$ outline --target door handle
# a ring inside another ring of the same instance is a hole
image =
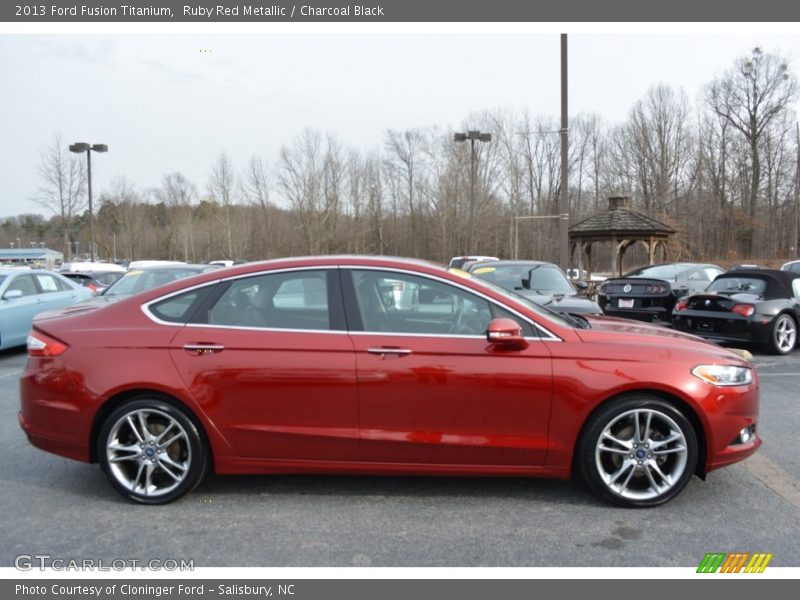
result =
[[[412,354],[412,349],[401,348],[381,347],[379,348],[368,348],[367,352],[371,354],[385,356],[389,355],[393,355],[404,356]]]
[[[224,346],[215,344],[184,344],[183,349],[188,353],[193,354],[198,356],[218,353],[224,350]]]
[[[42,304],[44,303],[44,299],[40,298],[39,297],[36,301],[37,304]]]

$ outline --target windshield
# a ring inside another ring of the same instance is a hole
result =
[[[473,277],[470,273],[454,271],[457,274],[491,290],[505,297],[529,308],[535,313],[560,325],[571,327],[575,327],[575,323],[561,314],[547,308],[511,290],[509,290],[485,279],[478,277]]]
[[[684,270],[684,267],[673,265],[653,265],[655,266],[644,267],[625,276],[630,277],[653,278],[664,279],[677,279],[677,272]]]
[[[511,291],[525,289],[544,294],[570,294],[574,292],[571,283],[559,269],[553,265],[545,264],[525,264],[521,265],[510,265],[488,266],[478,268],[471,272],[480,278],[491,282]]]
[[[198,273],[199,271],[192,269],[155,269],[151,270],[131,270],[105,290],[104,296],[128,296],[160,286]]]
[[[706,291],[711,292],[745,292],[755,294],[763,294],[766,288],[766,281],[762,279],[750,277],[719,277],[713,282],[709,286]]]

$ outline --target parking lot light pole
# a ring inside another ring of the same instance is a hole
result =
[[[472,130],[465,133],[454,133],[454,142],[463,142],[470,141],[471,148],[470,163],[470,199],[468,221],[468,244],[467,253],[477,252],[477,248],[474,247],[475,243],[475,217],[476,205],[475,190],[476,168],[476,155],[475,142],[478,141],[486,143],[490,142],[492,138],[491,134],[475,130]]]
[[[108,151],[108,145],[101,144],[75,143],[69,146],[69,150],[74,153],[79,153],[86,152],[87,160],[87,180],[88,202],[90,233],[90,257],[91,262],[95,262],[95,244],[94,225],[92,201],[91,151],[104,153]]]

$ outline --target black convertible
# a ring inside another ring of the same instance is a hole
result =
[[[786,354],[795,349],[800,318],[800,274],[784,271],[760,269],[740,269],[720,275],[711,284],[704,293],[681,299],[674,306],[672,328],[702,336],[713,341],[732,344],[747,343],[764,345],[773,353]]]

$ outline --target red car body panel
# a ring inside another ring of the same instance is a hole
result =
[[[111,405],[132,392],[155,391],[173,398],[197,416],[210,445],[217,473],[266,473],[297,472],[569,476],[576,443],[587,417],[604,401],[624,393],[647,390],[687,406],[702,431],[706,471],[746,458],[756,450],[762,441],[731,445],[739,430],[756,422],[758,411],[758,378],[747,386],[715,387],[693,376],[689,370],[699,364],[749,365],[737,355],[695,337],[648,325],[603,317],[591,318],[592,329],[575,329],[546,318],[491,289],[427,263],[386,258],[328,257],[291,259],[249,264],[194,276],[94,310],[48,315],[36,320],[34,328],[70,345],[63,355],[51,358],[30,357],[21,380],[20,424],[36,447],[78,460],[93,460],[92,435]],[[514,310],[553,333],[553,339],[531,339],[527,349],[510,352],[476,336],[427,336],[337,331],[309,332],[231,328],[157,323],[141,309],[147,302],[190,287],[272,270],[342,265],[407,270],[467,288]],[[200,343],[224,346],[223,352],[198,355],[186,351],[183,345]],[[391,348],[412,351],[407,354],[391,354]]]

